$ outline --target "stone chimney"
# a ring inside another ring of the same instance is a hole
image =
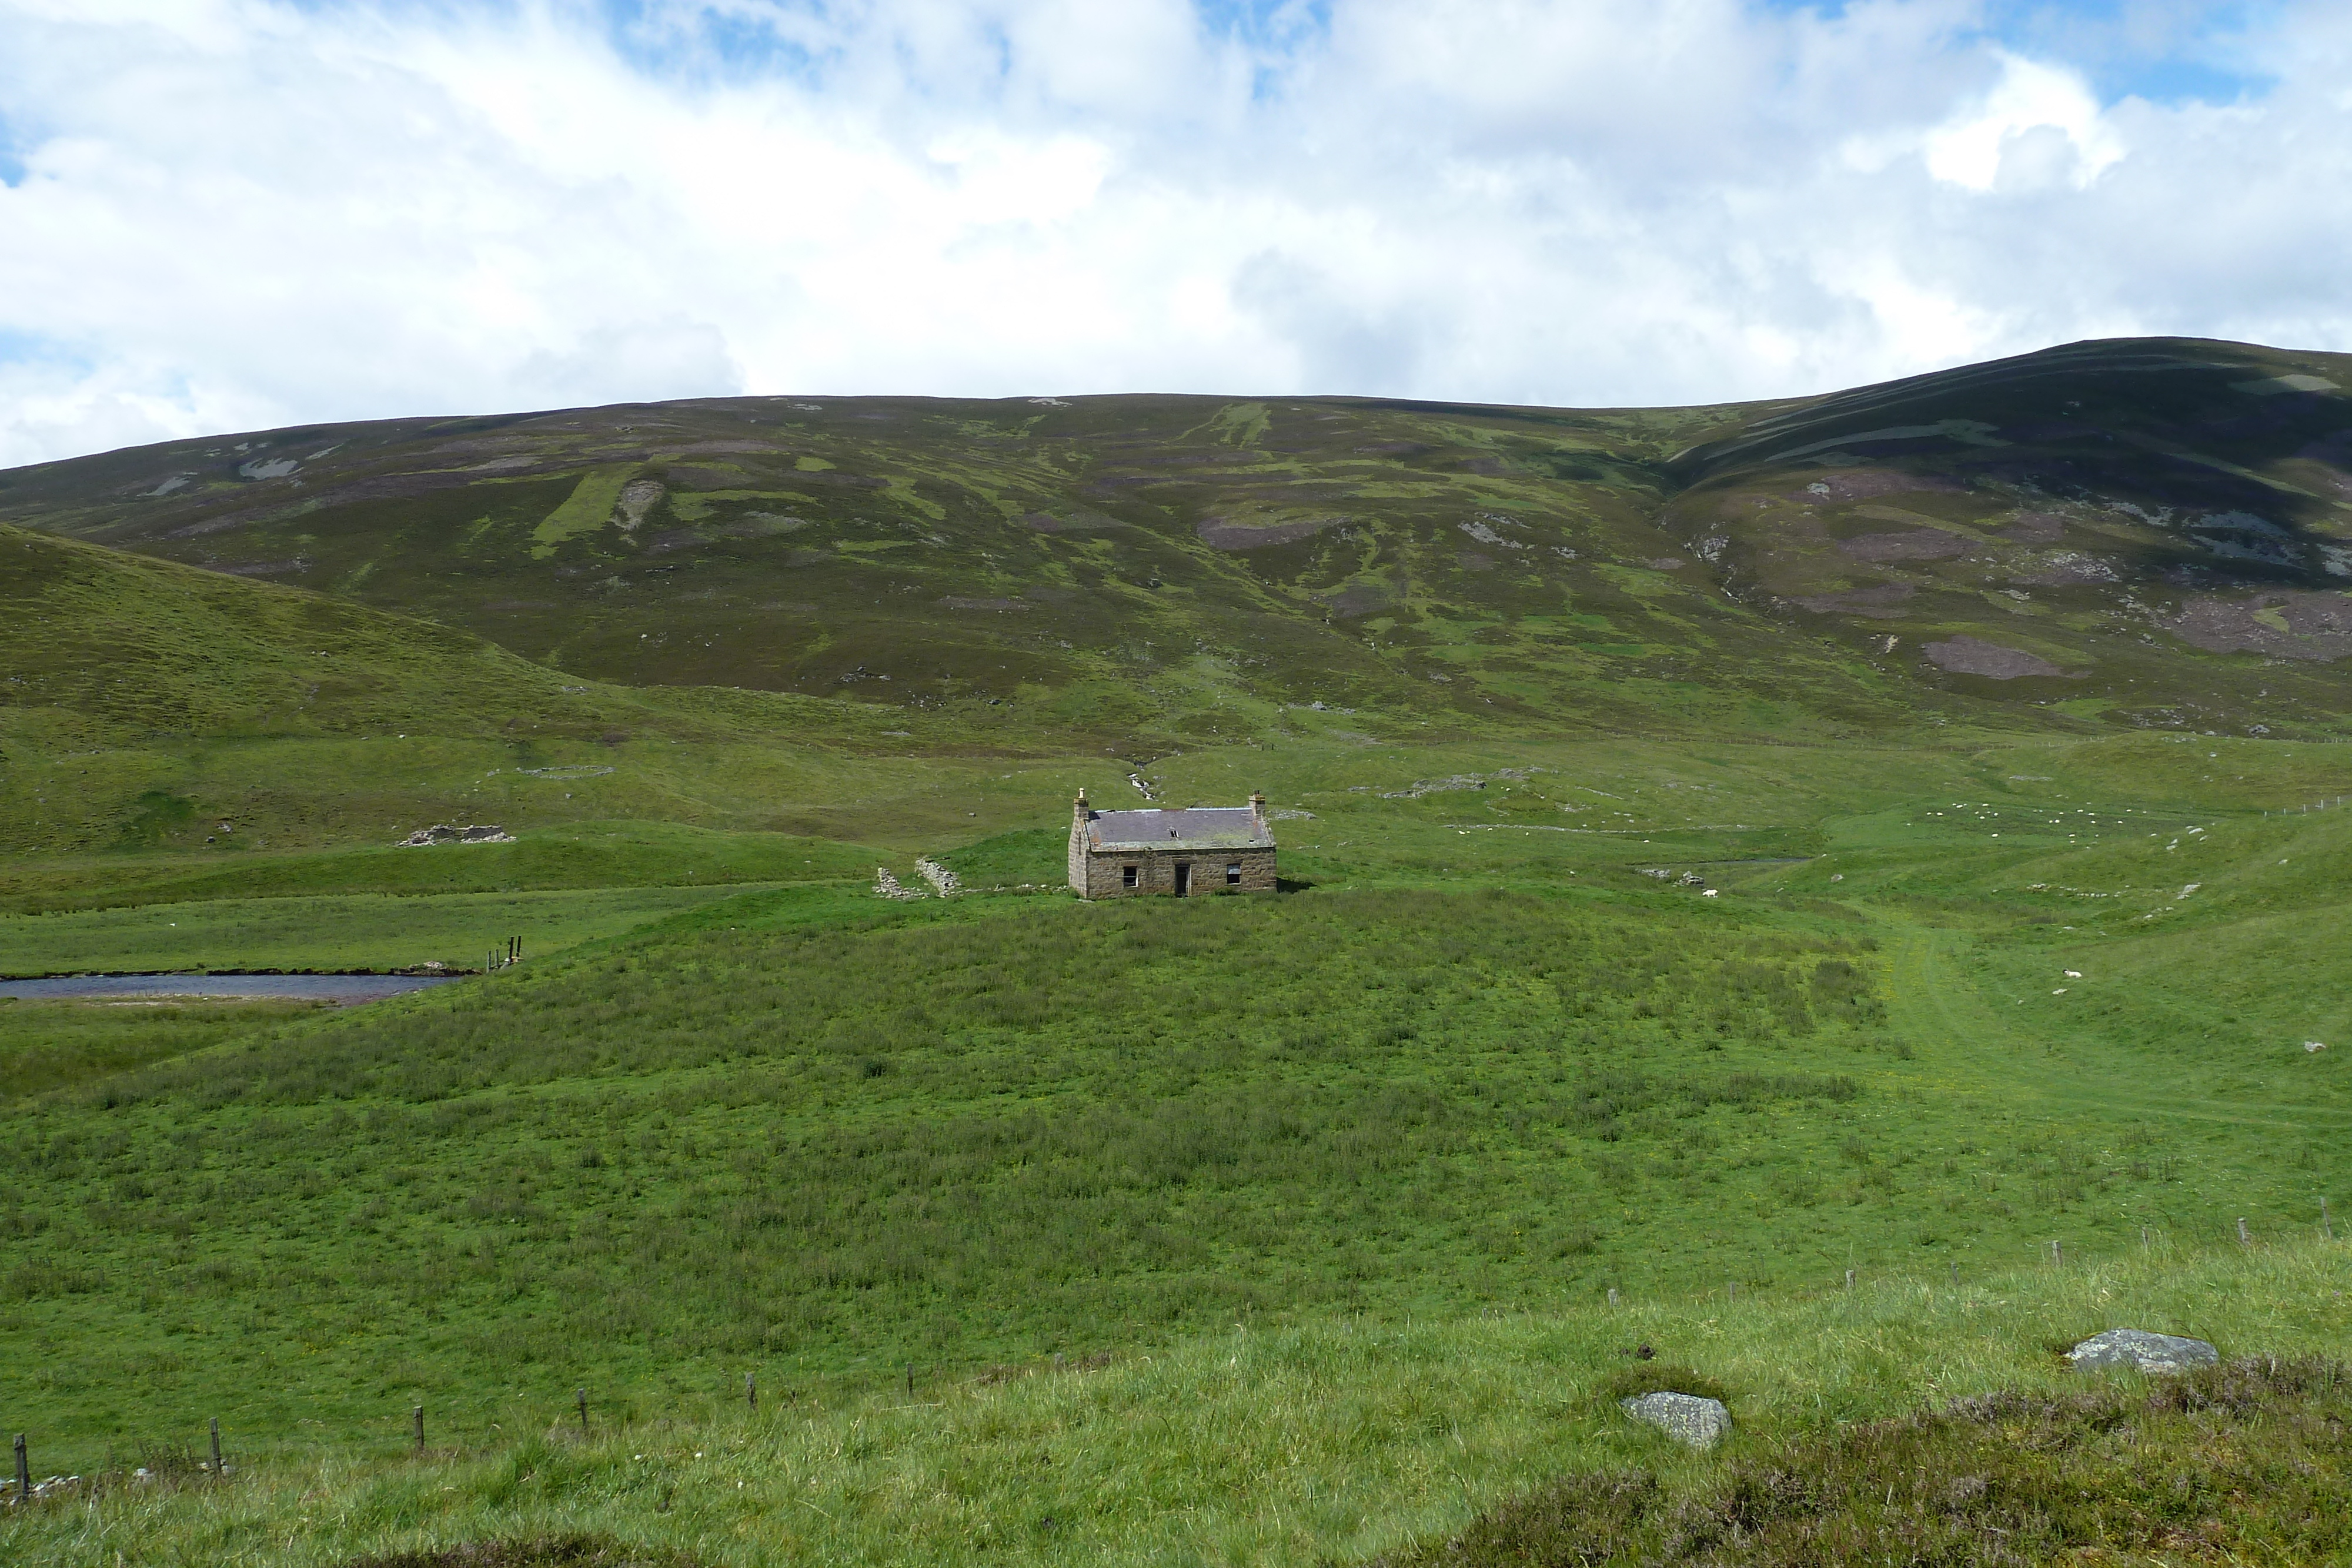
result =
[[[1255,824],[1262,832],[1265,827],[1265,812],[1266,801],[1262,790],[1253,792],[1250,801]]]
[[[1091,850],[1089,825],[1093,814],[1082,787],[1074,800],[1073,820],[1068,844],[1067,863],[1069,885],[1082,899],[1094,896],[1090,866]]]

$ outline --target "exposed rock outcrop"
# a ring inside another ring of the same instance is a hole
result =
[[[397,847],[425,847],[445,843],[464,843],[512,842],[517,841],[498,825],[474,825],[459,826],[437,824],[418,831],[401,841]]]
[[[1936,666],[1951,673],[1980,675],[2000,680],[2026,677],[2055,677],[2066,674],[2060,667],[2034,654],[1964,635],[1957,635],[1948,640],[1926,643],[1922,651]]]

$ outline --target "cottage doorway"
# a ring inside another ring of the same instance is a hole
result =
[[[1174,892],[1176,896],[1189,896],[1192,878],[1192,865],[1179,862],[1174,868]]]

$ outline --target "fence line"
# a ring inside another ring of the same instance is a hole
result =
[[[13,1488],[1,1484],[0,1508],[12,1509],[51,1494],[68,1492],[82,1484],[84,1477],[58,1475],[36,1484],[31,1478],[27,1433],[17,1433],[14,1439],[15,1477]],[[223,1457],[221,1425],[216,1416],[209,1419],[211,1462],[196,1466],[217,1483],[231,1472]],[[1810,1293],[1801,1285],[1782,1300],[1831,1299],[1855,1291],[1857,1270],[1845,1269],[1842,1290],[1835,1284]],[[2071,1262],[2076,1269],[2084,1265],[2082,1254],[2066,1255],[2060,1238],[2048,1240],[2043,1266],[2063,1271]],[[412,1407],[410,1420],[415,1457],[426,1457],[425,1405]],[[582,1438],[591,1437],[588,1388],[576,1386],[573,1400]],[[2238,1217],[2234,1225],[2238,1253],[2254,1252],[2261,1246],[2244,1217]],[[2328,1201],[2318,1198],[2318,1221],[2313,1228],[2317,1237],[2331,1244],[2336,1241]],[[2147,1257],[2158,1244],[2170,1251],[2169,1239],[2145,1226],[2139,1228],[2139,1254]],[[760,1408],[755,1374],[746,1373],[740,1396],[748,1412],[755,1416]],[[1739,1282],[1733,1279],[1722,1289],[1726,1310],[1736,1310],[1739,1303]],[[1614,1284],[1606,1288],[1606,1304],[1611,1310],[1631,1305]],[[1683,1295],[1680,1304],[1688,1307],[1713,1296],[1715,1291],[1706,1290]],[[1961,1288],[1959,1260],[1949,1260],[1950,1288]],[[908,1396],[913,1396],[917,1369],[911,1363],[904,1370]],[[1054,1371],[1065,1370],[1064,1358],[1057,1353],[1053,1359]],[[788,1392],[782,1407],[790,1408],[797,1400]],[[1675,1297],[1661,1297],[1660,1305],[1676,1305]],[[1881,1281],[1869,1281],[1874,1291],[1883,1288]],[[1751,1302],[1760,1294],[1750,1285]],[[2044,1244],[2036,1242],[2034,1249],[2039,1255]]]

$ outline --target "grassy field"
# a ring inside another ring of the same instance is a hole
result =
[[[240,1000],[216,1003],[169,1001],[82,1002],[33,1000],[11,997],[0,999],[0,1098],[18,1102],[57,1089],[88,1084],[107,1076],[243,1038],[292,1018],[319,1010],[320,1004],[294,1001]]]
[[[2213,367],[2042,367],[2091,420],[2238,465],[2052,501],[2031,472],[2105,473],[2095,441],[2021,424],[2004,448],[1865,455],[1880,403],[1650,415],[1114,399],[1070,413],[889,402],[755,432],[751,404],[673,410],[730,458],[610,448],[600,418],[359,432],[290,511],[226,476],[126,491],[138,453],[9,479],[0,538],[0,971],[405,967],[524,937],[521,967],[367,1006],[0,1003],[0,1427],[29,1434],[41,1471],[159,1472],[0,1521],[5,1561],[347,1563],[355,1554],[578,1529],[708,1562],[1513,1562],[1512,1553],[1707,1562],[1729,1519],[1782,1561],[1958,1551],[1952,1519],[2161,1560],[2340,1560],[2345,1542],[2288,1527],[2342,1476],[2336,1373],[2314,1362],[2231,1371],[2166,1406],[2135,1385],[2067,1402],[2052,1349],[2112,1322],[2204,1333],[2234,1355],[2325,1352],[2344,1332],[2344,1255],[2319,1239],[2352,1153],[2352,768],[2319,554],[2334,514],[2288,502],[2263,567],[2147,517],[2320,481],[2308,401],[2231,413]],[[1285,880],[1269,896],[1081,905],[1059,890],[1074,791],[1104,807],[1271,800]],[[1626,1376],[1670,1375],[1729,1396],[1741,1436],[1710,1460],[1661,1452],[1604,1401]],[[419,477],[404,443],[495,446],[499,482]],[[179,1446],[217,1416],[241,1464],[227,1486],[194,1486]],[[918,889],[918,855],[956,870],[967,897],[878,899],[877,868]],[[1992,1501],[1897,1494],[1902,1467],[1977,1474]],[[394,849],[433,822],[500,824],[514,843]],[[612,498],[646,477],[663,487],[638,530]],[[1966,378],[1913,392],[1978,419]],[[2014,1400],[1922,1416],[1922,1406],[2003,1387]]]
[[[547,1427],[576,1386],[592,1388],[598,1418],[656,1427],[709,1411],[746,1375],[845,1420],[881,1421],[890,1387],[971,1388],[988,1366],[1199,1356],[1222,1335],[1474,1334],[1496,1316],[1580,1322],[1608,1299],[1690,1313],[1795,1311],[1844,1277],[1980,1285],[2050,1255],[2103,1270],[2232,1244],[2240,1217],[2265,1246],[2310,1236],[2352,1150],[2340,998],[2289,977],[2340,966],[2347,814],[2276,810],[2347,783],[2339,747],[2147,736],[1876,750],[1541,740],[1367,744],[1305,727],[1281,746],[1183,753],[1138,771],[1162,799],[1276,793],[1291,891],[1271,898],[1083,907],[1049,892],[887,904],[865,888],[877,861],[913,883],[913,849],[610,820],[468,850],[135,853],[18,867],[10,895],[85,910],[7,918],[71,954],[170,933],[190,891],[209,922],[175,955],[249,953],[291,911],[317,952],[366,937],[368,912],[455,921],[561,910],[581,945],[451,991],[343,1009],[0,1008],[11,1098],[0,1115],[0,1289],[26,1354],[0,1368],[0,1405],[58,1469],[92,1469],[217,1414],[257,1461],[359,1466],[425,1403],[437,1438],[484,1449]],[[1433,1541],[1550,1476],[1601,1462],[1551,1437],[1497,1439],[1442,1502],[1381,1459],[1277,1527],[1228,1498],[1212,1554],[1301,1560]],[[1022,771],[961,834],[915,835],[979,888],[1057,883],[1067,809],[1050,765]],[[768,1504],[690,1543],[703,1556],[848,1550],[765,1534]],[[296,1560],[345,1536],[293,1527],[253,1561]],[[983,1489],[955,1528],[1027,1517]],[[618,1528],[573,1492],[531,1515]],[[1108,801],[1135,788],[1100,763],[1074,766]],[[1145,1439],[1104,1415],[1105,1456]],[[670,885],[596,892],[654,866]],[[1025,1552],[1091,1551],[1033,1532]]]
[[[527,956],[550,954],[745,891],[725,884],[705,888],[649,888],[492,894],[237,898],[38,915],[0,915],[0,973],[14,977],[99,972],[125,973],[270,969],[381,972],[438,962],[452,967],[481,968],[485,954],[518,936]]]
[[[2352,1322],[2346,1249],[2306,1241],[1946,1278],[1864,1275],[1853,1287],[1741,1298],[1650,1297],[1408,1322],[1339,1313],[1289,1326],[1239,1322],[1098,1361],[1035,1362],[860,1393],[771,1376],[753,1413],[730,1364],[656,1412],[593,1394],[585,1434],[562,1389],[494,1428],[428,1402],[426,1452],[410,1451],[404,1410],[387,1412],[366,1442],[255,1448],[233,1420],[223,1424],[236,1473],[212,1485],[183,1456],[201,1424],[186,1419],[115,1446],[113,1467],[150,1462],[167,1474],[152,1483],[108,1480],[0,1522],[0,1548],[16,1562],[325,1565],[474,1541],[588,1536],[629,1563],[1086,1563],[1467,1562],[1477,1565],[1578,1560],[1512,1553],[1547,1523],[1573,1545],[1643,1546],[1643,1526],[1704,1521],[1796,1533],[1811,1507],[1845,1528],[1790,1552],[1655,1559],[1877,1563],[1877,1531],[1924,1512],[1957,1563],[1996,1539],[1979,1527],[2022,1524],[2032,1560],[2086,1549],[2085,1562],[2338,1562],[2347,1546],[2341,1420],[2352,1373],[2292,1358],[2337,1354]],[[2256,1364],[2169,1413],[2136,1375],[2070,1373],[2053,1352],[2116,1323],[2195,1333]],[[1716,1455],[1690,1456],[1619,1415],[1612,1394],[1660,1383],[1713,1385],[1727,1399],[1736,1427]],[[1937,1451],[1866,1427],[1999,1390],[2010,1393]],[[1937,1469],[1867,1470],[1873,1457],[1938,1461]],[[1433,1550],[1466,1529],[1464,1552]],[[518,1552],[515,1563],[579,1561]]]
[[[1017,894],[891,905],[839,883],[742,894],[453,991],[279,1023],[220,1049],[49,1096],[16,1114],[1,1225],[22,1241],[8,1289],[41,1358],[9,1374],[12,1404],[66,1441],[113,1442],[234,1388],[251,1430],[356,1435],[420,1396],[484,1424],[580,1381],[652,1412],[727,1367],[856,1385],[903,1373],[1160,1342],[1217,1322],[1447,1315],[1706,1288],[1800,1291],[1860,1269],[2002,1268],[2061,1247],[2114,1257],[2155,1236],[2185,1245],[2309,1228],[2352,1140],[2339,1054],[2303,1051],[2341,1003],[2300,987],[2214,992],[2166,943],[2306,972],[2331,961],[2338,922],[2283,917],[2311,888],[2262,878],[2342,852],[2341,816],[2214,819],[2217,899],[2154,931],[2100,936],[1984,896],[1967,923],[1930,917],[1988,871],[1949,841],[1930,872],[1903,829],[1820,899],[1772,884],[1821,876],[1820,862],[1746,864],[1719,897],[1596,858],[1472,890],[1495,836],[1412,821],[1427,796],[1386,803],[1402,816],[1377,864],[1330,872],[1302,851],[1305,890],[1270,899],[1090,907]],[[2111,878],[2168,876],[2181,852],[2142,835],[2134,828],[2075,848],[2044,829],[2024,865],[2086,860]],[[975,844],[966,869],[1034,870],[1057,846],[1044,831]],[[303,1352],[255,1384],[253,1315],[266,1300],[270,1339]],[[101,1355],[149,1369],[127,1385],[99,1373]]]

